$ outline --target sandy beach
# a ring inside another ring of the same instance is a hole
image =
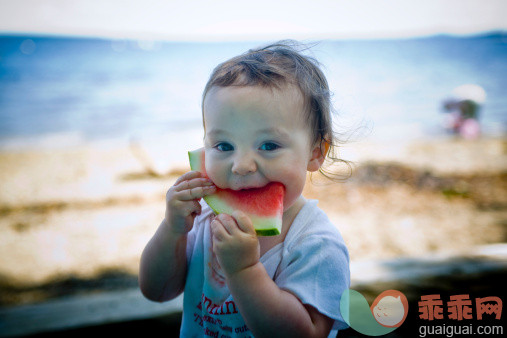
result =
[[[135,286],[140,253],[163,217],[165,193],[179,175],[188,169],[185,156],[187,148],[176,150],[151,143],[85,144],[54,149],[4,150],[0,153],[0,259],[0,307],[42,301],[48,298],[83,291],[83,284],[89,289],[106,285],[96,280],[110,281],[111,288]],[[447,138],[432,141],[394,142],[358,142],[344,145],[341,155],[354,163],[352,177],[343,183],[330,183],[315,175],[307,185],[304,194],[307,198],[315,198],[340,230],[349,248],[353,261],[398,257],[418,257],[437,252],[466,252],[476,245],[507,242],[507,139],[487,138],[471,141]],[[155,154],[163,160],[157,162]]]

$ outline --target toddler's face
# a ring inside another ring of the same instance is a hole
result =
[[[321,162],[313,160],[319,149],[312,144],[310,128],[303,112],[303,100],[296,87],[288,86],[282,90],[278,90],[256,86],[247,87],[214,87],[208,92],[204,104],[205,146],[205,164],[208,176],[218,187],[238,190],[265,186],[270,182],[281,182],[287,188],[284,203],[285,211],[294,204],[301,194],[305,183],[307,170],[314,171],[319,169]]]

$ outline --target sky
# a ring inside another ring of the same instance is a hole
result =
[[[507,30],[507,0],[305,0],[222,0],[192,0],[182,1],[160,0],[0,0],[0,33],[91,36],[121,38],[156,39],[187,41],[255,40],[288,38],[303,39],[370,38],[394,38],[443,34],[470,35],[492,30]]]

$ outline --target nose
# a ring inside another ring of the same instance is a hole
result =
[[[253,173],[257,171],[257,165],[253,157],[248,154],[239,154],[239,153],[235,156],[232,168],[232,172],[237,175],[244,176]]]

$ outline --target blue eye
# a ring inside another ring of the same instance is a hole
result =
[[[272,142],[267,142],[263,144],[262,144],[260,148],[261,150],[268,151],[273,151],[279,148],[280,148],[280,146]]]
[[[217,144],[215,147],[217,150],[222,152],[231,151],[234,149],[232,145],[228,143],[224,142]]]

